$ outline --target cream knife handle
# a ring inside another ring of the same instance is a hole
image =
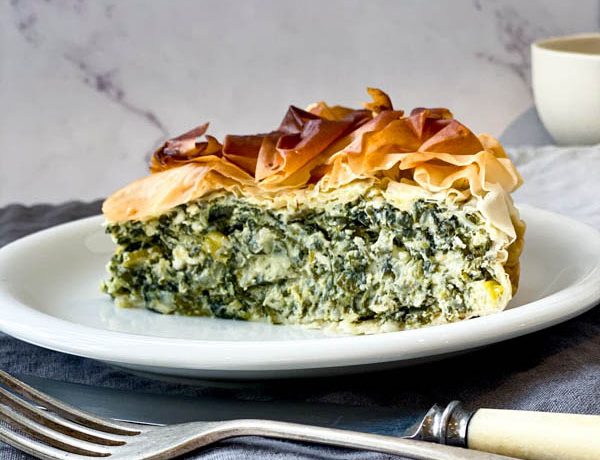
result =
[[[600,416],[489,409],[480,409],[473,414],[467,429],[467,444],[469,448],[529,460],[600,460]]]

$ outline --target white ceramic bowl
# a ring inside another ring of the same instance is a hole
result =
[[[552,38],[538,41],[532,44],[532,81],[535,103],[542,122],[558,145],[592,145],[600,142],[600,33]]]

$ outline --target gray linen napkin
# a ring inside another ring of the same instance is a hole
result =
[[[445,403],[453,399],[461,399],[473,407],[487,407],[600,414],[600,309],[596,308],[575,319],[540,332],[494,345],[472,353],[438,362],[385,372],[338,378],[250,386],[212,387],[208,385],[193,387],[160,382],[133,376],[98,362],[46,350],[0,334],[0,368],[13,372],[33,374],[67,381],[130,390],[202,397],[207,395],[245,400],[268,400],[289,399],[350,405],[399,407]],[[585,148],[521,148],[513,150],[512,155],[526,181],[525,185],[516,194],[516,202],[527,203],[566,214],[600,228],[600,146]],[[194,458],[221,460],[242,458],[255,459],[374,459],[397,458],[385,455],[253,437],[247,437],[220,443],[195,455]],[[71,202],[58,206],[41,205],[29,207],[11,205],[0,210],[0,246],[28,233],[63,222],[98,213],[100,202],[88,203]],[[14,460],[28,457],[0,443],[0,458]]]

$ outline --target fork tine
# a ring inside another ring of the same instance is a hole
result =
[[[76,459],[89,460],[90,457],[69,453],[59,450],[26,437],[8,429],[6,426],[0,425],[0,441],[1,441],[35,457],[44,460],[61,460]]]
[[[80,410],[53,398],[22,382],[4,371],[0,370],[0,383],[19,395],[23,396],[68,419],[94,429],[109,433],[123,435],[136,435],[141,432],[124,423],[120,423],[104,419]]]
[[[29,402],[0,387],[0,402],[24,414],[36,422],[55,430],[75,437],[82,440],[103,445],[111,445],[116,446],[125,444],[125,440],[117,436],[91,429],[58,416],[53,413],[40,409]]]
[[[7,406],[0,404],[0,419],[17,429],[28,434],[37,440],[63,451],[93,457],[106,457],[110,455],[110,451],[101,446],[77,439],[72,437],[50,429],[24,416]]]

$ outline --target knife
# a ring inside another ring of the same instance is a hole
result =
[[[489,409],[480,409],[474,412],[465,410],[458,401],[453,401],[444,408],[436,405],[430,408],[413,408],[357,407],[332,404],[299,402],[280,400],[275,402],[245,401],[203,396],[199,397],[176,396],[134,392],[63,382],[20,374],[19,379],[55,398],[100,416],[124,421],[157,425],[181,423],[193,421],[220,421],[247,418],[253,418],[286,421],[416,439],[465,447],[528,460],[553,460],[558,459],[591,460],[600,458],[600,416]]]
[[[422,420],[427,410],[413,409],[393,409],[381,407],[359,407],[320,403],[312,403],[278,400],[276,402],[250,401],[205,396],[195,397],[137,392],[58,381],[29,375],[15,375],[22,381],[55,398],[102,417],[131,422],[148,424],[165,425],[195,421],[221,421],[245,418],[254,418],[284,421],[375,433],[384,435],[403,436],[416,424]]]

